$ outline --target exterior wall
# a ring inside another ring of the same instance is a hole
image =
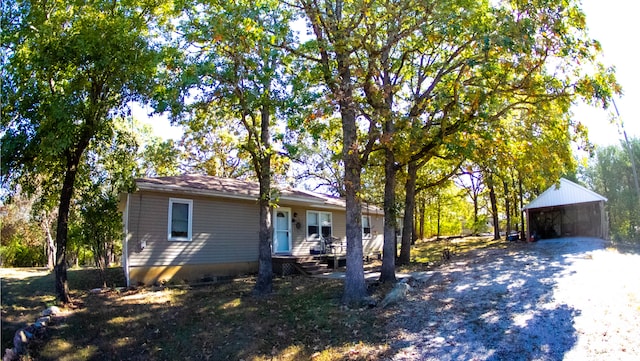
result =
[[[238,263],[208,264],[204,265],[163,266],[135,267],[130,267],[130,284],[134,285],[139,284],[151,284],[167,282],[179,282],[183,281],[187,282],[210,281],[214,281],[221,278],[237,276],[243,274],[255,274],[258,270],[258,262],[240,262]]]
[[[383,215],[370,215],[371,219],[371,224],[372,228],[371,232],[372,234],[371,238],[363,239],[363,251],[365,256],[377,253],[381,254],[384,240],[384,219]]]
[[[258,257],[258,230],[259,212],[253,201],[232,201],[220,199],[164,193],[139,192],[130,196],[128,228],[128,245],[129,265],[132,269],[139,266],[195,265],[200,264],[219,264],[239,262],[255,262]],[[169,201],[171,197],[193,200],[192,241],[168,241],[168,217]]]
[[[147,284],[172,280],[197,280],[257,272],[258,266],[259,212],[256,201],[217,198],[198,195],[142,191],[129,195],[125,223],[128,229],[127,238],[127,266],[130,284],[143,283]],[[332,234],[346,243],[345,210],[330,210],[283,203],[281,207],[289,209],[292,219],[291,231],[292,235],[292,243],[291,254],[298,256],[310,255],[310,250],[320,245],[317,240],[307,239],[307,210],[332,213]],[[192,220],[192,241],[168,241],[168,215],[170,197],[193,201]],[[383,241],[383,216],[371,214],[372,237],[363,240],[364,256],[369,255],[381,250]]]
[[[332,227],[333,237],[339,238],[346,246],[346,212],[344,211],[299,207],[294,207],[291,207],[292,215],[297,215],[294,219],[292,230],[292,254],[296,256],[303,256],[310,255],[312,249],[319,249],[320,245],[320,241],[316,239],[309,239],[307,236],[307,211],[313,211],[328,212],[332,214]],[[381,251],[383,242],[383,216],[371,214],[371,237],[363,240],[363,252],[365,256],[377,252]]]

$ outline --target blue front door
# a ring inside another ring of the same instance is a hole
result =
[[[282,209],[277,209],[273,212],[275,213],[274,222],[274,253],[291,253],[291,224],[290,211]]]

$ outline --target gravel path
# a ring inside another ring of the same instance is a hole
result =
[[[533,244],[520,244],[504,249],[480,250],[469,256],[454,259],[449,263],[440,267],[426,283],[413,289],[407,301],[398,306],[400,313],[395,322],[390,325],[394,338],[391,344],[394,351],[393,360],[640,360],[640,252],[621,252],[606,248],[603,240],[584,238],[569,238],[543,241]]]

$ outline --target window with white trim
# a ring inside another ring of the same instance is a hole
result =
[[[333,233],[332,232],[332,213],[328,212],[312,211],[307,211],[307,237],[310,239],[318,239],[322,236],[323,237],[331,237]]]
[[[188,199],[169,198],[168,223],[168,241],[192,241],[192,225],[193,201]]]
[[[366,239],[371,238],[371,220],[370,216],[366,215],[365,215],[363,216],[362,217],[362,230],[363,238]]]

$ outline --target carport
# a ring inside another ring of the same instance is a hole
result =
[[[562,237],[571,237],[575,236],[594,237],[604,239],[608,238],[608,222],[605,207],[606,198],[588,189],[561,177],[559,186],[553,185],[546,190],[530,203],[524,207],[527,223],[527,239],[537,238],[544,239]]]

